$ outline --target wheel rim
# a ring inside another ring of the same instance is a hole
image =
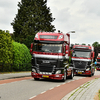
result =
[[[64,72],[64,80],[66,80],[66,72]]]

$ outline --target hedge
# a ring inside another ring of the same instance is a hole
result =
[[[21,71],[25,71],[26,67],[29,67],[29,65],[31,69],[31,64],[30,66],[31,62],[31,55],[28,48],[23,44],[21,44],[17,42],[13,42],[13,49],[14,47],[13,55],[14,53],[13,57],[14,56],[13,60],[14,66],[13,65],[14,70],[18,71],[16,70],[20,69]],[[28,64],[28,65],[27,66],[27,64]],[[19,67],[20,67],[20,68],[19,69]]]

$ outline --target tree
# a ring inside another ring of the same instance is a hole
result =
[[[12,39],[9,33],[8,32],[7,30],[6,32],[1,30],[0,31],[0,63],[12,63],[13,56],[13,52]]]
[[[100,47],[99,41],[98,43],[97,41],[93,43],[92,46],[96,47]]]
[[[5,64],[9,65],[10,64],[13,62],[13,50],[12,39],[8,31],[5,32],[5,31],[0,30],[0,64]],[[1,68],[0,69],[3,67],[5,66],[0,66]],[[5,67],[9,67],[11,66],[7,66]],[[4,69],[5,68],[3,68],[3,69]]]
[[[84,43],[82,43],[82,45],[87,45]]]
[[[51,31],[51,32],[55,31],[55,29],[54,25],[50,24],[54,21],[54,18],[52,18],[52,13],[50,13],[50,9],[51,8],[47,7],[47,0],[20,0],[22,1],[18,3],[19,10],[18,8],[18,14],[16,14],[16,16],[11,24],[13,26],[14,32],[14,36],[13,36],[16,41],[23,43],[23,40],[24,42],[26,38],[37,33],[37,32],[41,30],[46,31]]]

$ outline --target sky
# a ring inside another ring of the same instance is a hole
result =
[[[55,26],[56,30],[57,33],[59,29],[62,33],[67,33],[71,31],[75,31],[75,33],[70,33],[70,38],[71,44],[75,44],[76,43],[80,44],[84,43],[88,45],[88,44],[92,45],[96,41],[100,43],[100,33],[99,35],[100,27],[100,0],[47,0],[47,6],[50,7],[50,12],[52,13],[52,17],[56,19],[51,23]],[[3,30],[9,30],[11,34],[12,32],[13,34],[13,29],[11,25],[11,21],[12,23],[17,13],[18,8],[17,4],[22,0],[0,0],[0,29]]]

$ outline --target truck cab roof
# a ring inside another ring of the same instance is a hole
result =
[[[44,42],[47,41],[45,42],[49,41],[54,42],[52,41],[56,42],[58,41],[59,42],[64,42],[68,43],[69,40],[68,39],[69,34],[58,33],[52,32],[38,32],[35,36],[34,40],[36,43],[36,41],[40,42]]]

